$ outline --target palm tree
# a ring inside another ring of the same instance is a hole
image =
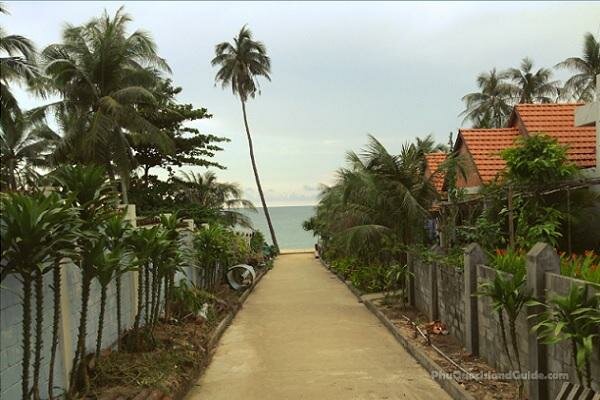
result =
[[[227,225],[233,225],[238,224],[247,227],[251,227],[251,221],[247,216],[236,210],[240,208],[248,209],[252,211],[257,211],[251,201],[242,198],[242,191],[238,185],[234,183],[224,182],[219,182],[215,173],[209,170],[204,174],[181,171],[181,177],[174,176],[173,180],[181,189],[187,201],[204,209],[213,211],[219,216],[218,220]]]
[[[49,45],[42,52],[45,72],[49,76],[51,88],[62,96],[62,100],[37,109],[34,115],[42,115],[50,109],[58,114],[74,114],[86,122],[82,128],[65,132],[63,148],[69,149],[69,155],[82,159],[86,164],[103,164],[112,180],[116,169],[121,179],[123,202],[127,203],[127,191],[129,175],[134,166],[132,143],[143,142],[157,144],[163,151],[170,151],[172,143],[168,137],[144,118],[138,110],[138,106],[155,104],[151,91],[162,71],[171,72],[166,61],[158,56],[155,43],[146,32],[140,31],[127,35],[127,25],[132,19],[120,8],[112,18],[106,13],[81,26],[68,26],[64,29],[62,43]]]
[[[260,94],[258,79],[261,76],[270,81],[270,59],[262,42],[253,40],[252,34],[247,26],[243,26],[233,43],[223,42],[216,45],[215,51],[216,55],[210,63],[214,66],[220,66],[214,81],[221,83],[223,88],[230,86],[234,94],[239,96],[242,107],[244,123],[247,136],[251,160],[257,187],[274,246],[279,249],[277,240],[260,181],[255,159],[252,141],[246,114],[246,103],[249,98],[254,98],[257,92]]]
[[[600,41],[595,38],[591,33],[584,34],[584,44],[582,57],[572,57],[568,58],[557,65],[558,68],[565,68],[577,72],[565,82],[565,88],[569,94],[579,101],[590,102],[594,101],[596,96],[595,91],[597,82],[596,81],[597,77],[600,73]]]
[[[0,57],[0,112],[3,128],[22,114],[17,101],[12,92],[10,86],[10,82],[30,84],[31,86],[39,74],[36,65],[36,54],[34,44],[28,39],[19,35],[7,35],[0,26],[0,51],[4,56]],[[0,3],[0,13],[9,14],[4,5]]]
[[[511,68],[506,73],[507,77],[513,81],[511,88],[518,103],[550,103],[556,100],[558,93],[558,81],[552,81],[552,71],[547,68],[541,68],[533,73],[533,61],[526,57],[521,62],[520,68]]]
[[[419,238],[424,219],[435,196],[435,190],[425,177],[422,159],[415,144],[405,144],[398,155],[390,154],[384,146],[372,136],[367,147],[358,154],[353,152],[348,153],[347,160],[349,166],[338,171],[338,179],[334,185],[323,190],[316,214],[309,224],[321,238],[334,244],[345,253],[361,258],[367,262],[376,260],[389,262],[402,256],[397,252],[401,246],[413,243]]]
[[[480,124],[485,123],[486,127],[492,127],[499,128],[504,126],[512,110],[512,88],[506,81],[506,73],[497,72],[495,68],[488,73],[482,73],[477,78],[477,85],[481,91],[467,94],[462,99],[466,105],[466,109],[460,115],[465,116],[464,120],[470,120],[478,128]]]
[[[60,138],[45,126],[41,125],[36,126],[23,116],[14,119],[12,124],[8,125],[0,131],[1,177],[2,187],[6,186],[9,190],[13,191],[33,185],[38,175],[35,169],[37,167],[44,167],[48,165],[48,156],[54,146]]]

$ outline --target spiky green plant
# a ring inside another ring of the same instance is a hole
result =
[[[566,296],[556,295],[551,298],[545,303],[534,301],[530,302],[531,305],[543,307],[543,311],[530,317],[540,322],[534,325],[532,329],[545,344],[556,344],[566,340],[571,341],[572,355],[579,382],[583,385],[590,387],[592,378],[590,361],[593,353],[593,339],[599,336],[598,329],[600,325],[600,291],[593,295],[589,295],[587,285],[577,285],[573,284]],[[600,290],[600,285],[595,285],[597,290]]]
[[[34,398],[39,398],[39,380],[42,345],[43,305],[43,274],[51,269],[55,255],[63,249],[70,247],[70,239],[65,233],[64,229],[75,216],[74,211],[66,206],[60,197],[56,194],[45,195],[41,194],[31,195],[13,193],[1,195],[1,215],[0,219],[2,258],[5,263],[2,268],[2,278],[10,273],[18,276],[23,286],[23,294],[21,298],[23,311],[23,328],[22,395],[27,400],[32,393]],[[29,388],[29,372],[31,357],[31,309],[32,287],[35,282],[36,300],[35,349],[33,372],[33,385]]]
[[[477,296],[487,297],[491,300],[493,309],[496,313],[499,321],[500,331],[504,350],[512,369],[519,372],[521,368],[520,352],[518,346],[516,323],[517,318],[524,306],[531,298],[525,287],[526,280],[524,274],[518,273],[512,275],[498,271],[494,279],[480,284],[478,289]],[[509,349],[504,315],[505,313],[508,321],[509,332],[512,349],[515,360],[513,361]],[[519,375],[519,399],[523,398],[524,383]]]
[[[105,172],[102,167],[92,165],[83,167],[65,166],[54,172],[52,176],[56,183],[59,191],[70,197],[78,211],[81,233],[78,238],[77,244],[80,250],[80,261],[79,266],[81,271],[82,285],[81,311],[77,342],[70,379],[69,392],[74,395],[79,388],[77,378],[84,375],[83,361],[85,353],[85,340],[87,332],[88,305],[89,301],[91,284],[95,274],[94,255],[92,251],[101,234],[98,228],[116,212],[117,196],[106,179]]]
[[[104,228],[104,232],[107,238],[107,245],[108,249],[116,253],[123,252],[123,260],[115,265],[116,269],[114,272],[115,276],[116,296],[117,336],[117,345],[120,350],[121,344],[122,322],[121,285],[122,275],[135,269],[134,257],[129,250],[127,244],[132,231],[132,226],[125,218],[124,214],[117,214],[106,221]]]

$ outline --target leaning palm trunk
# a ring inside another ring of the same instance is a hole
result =
[[[52,337],[51,352],[49,366],[48,392],[48,396],[51,400],[53,397],[53,389],[54,369],[58,344],[58,335],[60,319],[61,284],[61,265],[59,260],[56,260],[53,269],[53,290],[54,294],[53,309],[53,324]]]
[[[22,337],[23,355],[22,364],[22,399],[27,400],[30,398],[29,383],[29,369],[31,354],[31,306],[32,286],[31,277],[27,275],[22,276],[23,291],[22,306],[23,310],[22,331],[23,336]]]
[[[35,343],[35,352],[33,370],[33,375],[32,394],[34,400],[39,400],[40,398],[39,379],[41,363],[42,342],[43,328],[43,273],[41,269],[36,270],[35,283],[36,311]]]
[[[255,159],[252,140],[247,119],[245,104],[245,102],[242,98],[241,102],[242,104],[243,115],[249,148],[250,157],[258,191],[269,229],[273,244],[278,252],[279,248],[275,233],[267,205],[265,199],[260,181]]]

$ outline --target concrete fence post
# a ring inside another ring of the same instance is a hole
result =
[[[479,355],[479,340],[478,342],[479,330],[478,311],[477,298],[475,295],[477,291],[477,266],[485,264],[487,260],[484,252],[480,246],[476,243],[472,243],[464,249],[464,284],[465,290],[464,294],[465,310],[465,346],[468,352],[474,355]]]
[[[537,243],[527,254],[526,266],[527,268],[527,288],[533,299],[543,302],[545,299],[545,272],[560,273],[560,258],[554,249],[549,245],[545,243]],[[528,318],[540,312],[541,306],[527,306],[526,309],[528,320],[528,370],[532,373],[547,374],[547,351],[546,346],[539,341],[536,334],[530,331],[531,327],[536,323],[535,318]],[[530,379],[528,382],[528,392],[530,400],[540,400],[548,398],[548,385],[546,380],[542,379]]]

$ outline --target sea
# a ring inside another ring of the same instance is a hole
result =
[[[314,206],[269,206],[269,211],[279,245],[282,251],[314,249],[316,239],[311,232],[305,231],[302,227],[302,223],[314,215]],[[257,212],[254,213],[246,209],[240,211],[250,217],[254,229],[260,230],[264,234],[265,238],[268,243],[272,242],[264,213],[262,208],[257,208]]]

